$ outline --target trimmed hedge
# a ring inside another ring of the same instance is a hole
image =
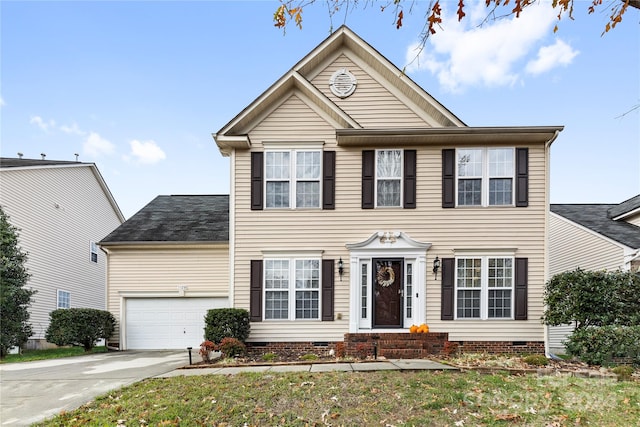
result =
[[[208,311],[205,317],[205,338],[218,344],[225,338],[234,338],[244,343],[249,336],[250,328],[249,312],[245,309],[229,308],[224,308],[220,309],[212,309]]]
[[[623,326],[609,325],[598,327],[589,327],[575,330],[568,340],[565,344],[569,355],[577,357],[581,360],[591,365],[596,365],[607,366],[619,363],[632,363],[635,365],[640,365],[640,326]]]
[[[68,309],[59,309],[55,310],[50,313],[50,324],[45,334],[46,340],[59,346],[70,345],[82,345],[86,351],[91,350],[99,339],[108,339],[115,329],[116,322],[114,317],[110,312],[101,310],[86,308],[70,308]]]

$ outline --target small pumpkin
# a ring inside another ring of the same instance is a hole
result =
[[[429,327],[425,324],[424,323],[420,325],[417,332],[420,333],[428,333],[429,331]]]
[[[409,332],[412,333],[417,333],[419,328],[417,325],[411,325],[410,329],[409,327]]]

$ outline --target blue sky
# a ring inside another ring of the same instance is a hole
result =
[[[302,31],[290,26],[284,33],[273,26],[272,16],[279,3],[275,1],[114,2],[0,1],[1,34],[0,115],[1,156],[37,158],[44,152],[50,160],[75,160],[95,162],[127,219],[159,194],[229,194],[229,162],[219,153],[210,134],[216,132],[329,35],[331,24],[325,8],[318,4],[305,10]],[[547,4],[528,9],[518,21],[503,20],[476,27],[487,11],[467,0],[467,16],[461,25],[454,19],[445,19],[444,28],[432,37],[417,60],[415,48],[426,2],[419,2],[412,13],[405,12],[404,27],[396,31],[392,14],[375,6],[347,15],[346,24],[399,68],[406,67],[409,76],[469,126],[565,125],[551,149],[551,203],[618,203],[640,193],[640,109],[629,111],[640,102],[640,12],[631,8],[617,28],[601,37],[608,15],[606,6],[591,16],[585,12],[590,2],[576,0],[575,21],[563,19],[554,35],[555,14]],[[452,13],[457,1],[444,1],[445,13]],[[333,17],[334,29],[344,22],[344,15]]]

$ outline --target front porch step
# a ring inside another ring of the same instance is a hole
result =
[[[346,354],[350,356],[362,357],[364,356],[371,357],[375,355],[398,359],[417,358],[423,358],[432,355],[438,355],[444,353],[445,342],[448,342],[448,333],[411,333],[407,332],[405,333],[353,333],[345,334],[344,339]]]
[[[394,348],[396,349],[380,349],[378,356],[380,357],[384,357],[388,359],[418,359],[426,357],[428,355],[421,349],[414,349],[410,348],[404,349]]]

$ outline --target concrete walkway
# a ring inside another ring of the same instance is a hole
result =
[[[376,371],[387,370],[458,370],[458,368],[432,361],[423,359],[386,359],[369,362],[340,363],[342,362],[331,363],[291,364],[273,365],[218,367],[204,368],[190,367],[183,369],[178,369],[156,376],[156,378],[165,378],[179,376],[210,375],[231,375],[243,372],[327,372],[333,371],[354,372]]]

